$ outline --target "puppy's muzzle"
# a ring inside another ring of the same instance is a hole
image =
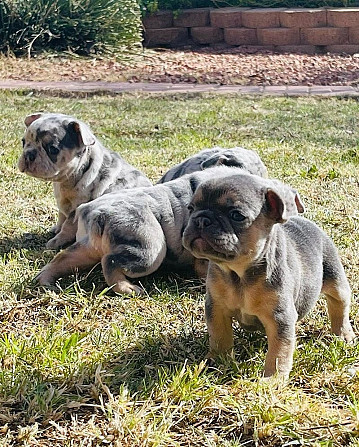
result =
[[[24,151],[22,155],[19,160],[18,165],[20,171],[23,172],[30,170],[31,165],[35,160],[37,156],[37,152],[35,148],[30,150]]]
[[[24,155],[26,163],[31,163],[35,161],[37,154],[37,153],[36,149],[34,149],[26,151]]]
[[[209,213],[202,213],[192,218],[194,219],[193,220],[194,224],[198,229],[203,229],[208,227],[212,225],[213,223],[211,217],[207,214]]]

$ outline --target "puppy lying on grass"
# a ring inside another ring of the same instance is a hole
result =
[[[351,292],[344,270],[333,242],[318,226],[297,214],[305,211],[297,192],[280,182],[246,174],[236,175],[229,173],[225,176],[215,177],[201,183],[197,189],[189,206],[191,214],[183,236],[183,244],[196,258],[209,260],[205,312],[210,342],[209,358],[230,351],[233,345],[232,318],[236,319],[245,329],[264,329],[268,339],[268,351],[265,362],[264,376],[271,376],[276,372],[287,377],[292,367],[293,352],[295,348],[295,325],[297,320],[302,318],[313,308],[321,292],[326,295],[332,332],[349,341],[353,339],[354,335],[349,319]]]
[[[81,205],[77,210],[78,228],[76,238],[77,242],[60,253],[41,271],[37,278],[40,285],[49,285],[64,275],[91,267],[100,261],[106,282],[118,293],[142,293],[140,287],[131,283],[127,278],[139,278],[153,273],[164,263],[173,268],[194,268],[200,277],[206,274],[207,262],[195,261],[192,255],[183,248],[181,240],[183,231],[188,221],[189,213],[187,208],[193,194],[200,182],[215,177],[228,174],[241,175],[244,169],[219,166],[183,176],[175,180],[150,187],[124,190],[117,193],[107,194],[87,204]]]
[[[215,147],[208,149],[204,149],[198,153],[188,158],[182,162],[174,166],[167,171],[157,183],[162,183],[170,181],[190,173],[206,169],[210,167],[222,165],[241,168],[252,174],[258,175],[262,177],[267,177],[267,169],[258,155],[255,151],[250,150],[240,147],[228,148]]]
[[[108,192],[140,186],[152,186],[150,180],[140,171],[128,163],[116,153],[105,148],[95,136],[86,124],[70,116],[50,113],[39,113],[30,115],[25,118],[26,131],[23,140],[23,152],[18,163],[19,170],[34,177],[53,182],[55,196],[59,210],[58,223],[52,230],[56,235],[47,242],[46,249],[58,249],[75,241],[77,224],[74,220],[75,212],[79,205],[90,201]]]

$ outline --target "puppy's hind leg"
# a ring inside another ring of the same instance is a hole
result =
[[[351,298],[351,290],[342,264],[335,246],[332,241],[328,240],[324,242],[323,259],[323,278],[322,293],[326,294],[328,308],[328,312],[331,323],[331,331],[348,342],[354,339],[355,335],[349,320],[349,314]]]
[[[349,318],[349,314],[351,297],[351,290],[343,270],[343,274],[340,279],[324,280],[322,291],[326,296],[328,308],[328,312],[331,323],[331,331],[348,342],[354,339],[355,337]]]
[[[84,270],[97,264],[101,260],[100,253],[91,247],[81,242],[77,242],[66,249],[57,254],[42,270],[36,278],[40,285],[51,285],[60,277],[70,274],[77,270]]]
[[[141,295],[143,292],[142,288],[131,283],[126,277],[124,273],[125,269],[121,267],[122,263],[121,258],[121,254],[111,254],[103,257],[101,261],[103,273],[106,281],[109,286],[112,286],[112,290],[120,294],[126,294],[133,295],[131,294]]]
[[[142,237],[142,240],[126,244],[122,244],[114,248],[113,252],[108,254],[102,258],[101,262],[104,276],[106,281],[109,286],[113,286],[114,291],[121,294],[142,294],[143,290],[139,287],[131,283],[126,277],[135,278],[146,276],[156,271],[162,263],[165,257],[167,248],[165,238],[161,228],[158,223],[158,228],[155,237],[150,238]]]

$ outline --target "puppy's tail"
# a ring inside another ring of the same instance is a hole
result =
[[[96,213],[91,223],[91,225],[90,234],[97,238],[103,236],[105,230],[106,220],[106,215],[103,213]]]

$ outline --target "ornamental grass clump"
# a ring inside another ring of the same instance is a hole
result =
[[[76,0],[0,0],[0,51],[7,53],[22,54],[26,53],[30,55],[35,52],[47,50],[69,51],[79,54],[104,53],[122,51],[141,47],[141,23],[139,6],[135,0],[88,0],[84,1]]]

